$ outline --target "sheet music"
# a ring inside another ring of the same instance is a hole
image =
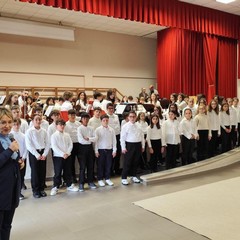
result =
[[[48,118],[51,112],[55,107],[56,106],[52,105],[50,107],[49,105],[44,115],[46,115]]]
[[[6,95],[2,96],[0,96],[0,105],[2,105],[6,97]]]

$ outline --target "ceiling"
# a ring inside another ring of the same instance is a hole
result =
[[[49,7],[41,5],[25,3],[14,0],[0,0],[0,16],[5,17],[28,20],[67,26],[91,29],[103,31],[113,32],[137,36],[142,37],[157,38],[157,31],[164,29],[165,27],[155,25],[151,24],[141,23],[134,21],[119,19],[97,15],[73,11],[71,11],[64,9]],[[218,3],[214,0],[181,0],[184,2],[204,6],[235,14],[240,16],[240,0],[235,0],[235,2],[225,5],[227,4]]]

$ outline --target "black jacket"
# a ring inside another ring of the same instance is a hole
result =
[[[12,160],[11,156],[14,152],[9,148],[5,150],[0,143],[0,210],[9,210],[18,206],[19,202],[19,198],[21,187],[21,182],[19,165],[17,160]]]

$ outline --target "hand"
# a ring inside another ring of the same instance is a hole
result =
[[[19,150],[19,146],[16,140],[15,140],[12,142],[11,143],[9,147],[13,152],[17,152]]]
[[[113,159],[116,155],[116,153],[112,153],[112,154]]]
[[[210,141],[212,137],[210,136],[208,136],[208,140]]]
[[[46,156],[41,155],[39,160],[44,160],[42,161],[46,160]]]
[[[149,148],[149,153],[152,154],[154,153],[154,150],[151,148]]]
[[[99,152],[96,152],[95,155],[97,158],[100,156]]]
[[[25,164],[24,161],[19,161],[19,164],[20,170],[24,168]]]
[[[122,151],[123,155],[124,154],[128,151],[125,149],[123,150]]]
[[[64,159],[66,159],[70,156],[69,155],[65,153],[63,156]]]
[[[162,145],[161,152],[162,153],[164,153],[165,149],[164,145],[163,147]]]

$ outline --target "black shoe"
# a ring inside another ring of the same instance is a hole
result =
[[[34,192],[33,195],[34,198],[41,198],[41,196],[39,192]]]
[[[84,184],[80,184],[79,186],[79,190],[80,192],[84,192]]]
[[[92,189],[96,189],[98,187],[92,182],[88,184],[89,188]]]
[[[22,200],[24,199],[24,195],[22,194],[20,194],[19,199]]]
[[[45,191],[40,191],[40,196],[42,197],[46,197],[47,195]]]
[[[25,183],[23,183],[22,190],[27,190],[27,185],[26,187]]]

